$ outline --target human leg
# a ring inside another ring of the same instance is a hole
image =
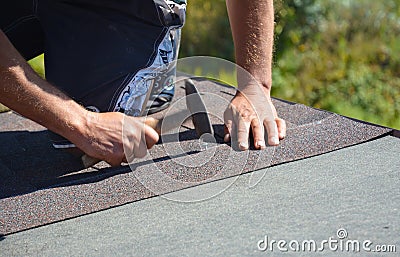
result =
[[[96,108],[102,111],[123,111],[131,107],[127,105],[127,97],[135,95],[139,90],[148,91],[150,84],[147,80],[144,90],[138,82],[155,75],[155,71],[160,70],[162,75],[166,71],[158,69],[161,65],[167,66],[177,55],[176,39],[178,33],[173,32],[183,26],[185,5],[174,6],[176,2],[163,0],[145,1],[139,0],[123,1],[105,1],[71,0],[67,1],[43,0],[39,6],[39,17],[42,22],[46,36],[45,62],[47,79],[83,105],[93,105],[92,102],[96,102]],[[153,87],[160,92],[157,81],[153,81]]]
[[[140,115],[150,88],[153,96],[159,95],[166,100],[161,106],[157,106],[157,110],[161,110],[172,99],[175,70],[174,60],[177,59],[180,35],[180,27],[184,24],[186,4],[182,1],[178,4],[174,2],[161,0],[147,1],[129,1],[130,5],[121,7],[119,2],[115,3],[108,1],[56,1],[43,1],[39,11],[46,35],[46,66],[47,78],[84,106],[94,111],[106,112],[111,111],[119,111],[135,116]],[[59,148],[71,146],[68,142]],[[152,97],[157,100],[161,97]]]

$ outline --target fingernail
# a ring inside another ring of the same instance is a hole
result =
[[[226,142],[226,143],[230,141],[230,134],[226,134],[224,137],[224,142]]]
[[[248,144],[243,142],[240,142],[239,145],[240,149],[244,150],[248,149]]]
[[[272,140],[272,141],[274,145],[278,145],[279,143],[279,139],[277,137],[273,137]]]
[[[262,148],[266,147],[265,141],[263,140],[258,141],[256,142],[256,146],[259,148]]]

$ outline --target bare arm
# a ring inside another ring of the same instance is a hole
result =
[[[273,49],[274,27],[274,12],[272,0],[260,0],[256,1],[250,0],[227,0],[227,4],[231,27],[235,45],[235,49],[236,63],[248,71],[263,86],[270,90],[272,83],[272,57]],[[239,85],[244,87],[245,85]]]
[[[30,119],[31,119],[68,139],[88,154],[92,156],[106,161],[113,165],[119,165],[124,158],[123,144],[128,144],[133,150],[135,146],[139,156],[144,153],[143,148],[146,149],[140,142],[140,130],[144,125],[137,119],[130,117],[125,118],[123,114],[119,113],[106,113],[102,114],[92,113],[86,110],[70,98],[41,78],[35,73],[9,41],[2,31],[0,31],[0,102]],[[146,136],[150,138],[150,147],[158,140],[158,136],[155,131],[146,126],[144,128]],[[125,140],[122,136],[124,122],[129,122],[125,126],[131,128],[133,132],[127,133]]]
[[[68,132],[73,131],[77,134],[82,132],[78,130],[83,127],[84,121],[87,111],[54,87],[41,78],[35,73],[12,45],[4,34],[0,31],[0,102],[12,109],[35,121],[51,130],[64,136],[72,136]]]
[[[261,149],[265,147],[264,134],[264,127],[268,133],[268,143],[271,145],[279,145],[279,139],[284,138],[286,133],[286,126],[284,121],[278,117],[270,97],[270,91],[272,84],[272,63],[274,28],[274,12],[272,0],[226,0],[228,11],[235,47],[236,63],[243,68],[246,72],[242,72],[238,71],[239,90],[227,111],[225,117],[227,128],[227,140],[233,131],[237,130],[237,138],[240,148],[244,150],[248,148],[248,142],[250,127],[252,128],[255,147]]]

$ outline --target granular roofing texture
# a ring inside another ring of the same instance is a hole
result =
[[[210,114],[216,135],[216,143],[206,146],[198,141],[191,122],[185,122],[178,133],[172,133],[162,137],[162,142],[151,149],[146,158],[136,161],[129,166],[110,168],[106,163],[100,163],[89,169],[82,169],[80,162],[76,157],[52,148],[47,138],[47,132],[40,126],[13,113],[0,113],[0,234],[8,234],[106,209],[158,195],[264,168],[325,153],[371,140],[392,133],[391,129],[353,120],[339,115],[276,99],[273,100],[280,116],[286,120],[288,125],[287,138],[277,147],[269,147],[263,151],[252,150],[241,152],[233,150],[229,145],[222,143],[223,123],[221,118],[226,104],[235,93],[235,89],[205,80],[196,79],[196,85],[203,94],[203,98]],[[178,86],[174,100],[177,104],[162,113],[158,113],[154,117],[159,117],[168,112],[174,112],[186,107],[180,101],[184,95],[183,87]]]
[[[319,256],[369,256],[361,244],[367,240],[373,242],[371,249],[376,245],[393,245],[398,247],[400,243],[400,178],[400,139],[390,136],[386,136],[375,140],[322,155],[264,169],[234,177],[235,181],[219,195],[203,201],[189,204],[165,199],[176,198],[176,195],[196,195],[218,190],[221,183],[232,179],[226,179],[135,202],[107,210],[7,236],[0,243],[0,256],[133,256],[279,256],[288,254],[292,256],[312,256],[313,248],[296,249],[286,247],[285,254],[276,246],[264,251],[259,249],[257,243],[268,235],[268,242],[283,240],[300,240],[300,244],[306,240],[313,240],[318,247]],[[335,242],[329,250],[328,245],[323,246],[323,240],[337,240],[339,230],[348,236],[342,243],[359,241],[361,247],[349,246],[348,250],[335,248]],[[265,177],[252,187],[247,186],[254,176],[259,177],[264,173]],[[388,250],[380,255],[376,251],[371,256],[399,256]]]

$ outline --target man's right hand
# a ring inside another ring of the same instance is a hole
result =
[[[78,135],[77,139],[74,138],[73,143],[88,155],[95,158],[105,161],[113,166],[117,166],[124,162],[130,161],[134,158],[141,158],[145,156],[148,149],[158,142],[159,136],[155,130],[145,124],[143,118],[130,117],[118,112],[98,113],[87,112],[86,120],[81,131]]]
[[[121,113],[94,113],[88,111],[62,92],[37,75],[13,46],[4,33],[0,29],[0,102],[19,113],[35,121],[69,140],[88,155],[105,161],[114,166],[120,165],[122,161],[126,161],[125,154],[128,154],[128,160],[132,157],[140,158],[145,156],[147,148],[152,147],[158,140],[158,134],[151,128],[144,124],[144,119],[140,118],[129,117]]]

